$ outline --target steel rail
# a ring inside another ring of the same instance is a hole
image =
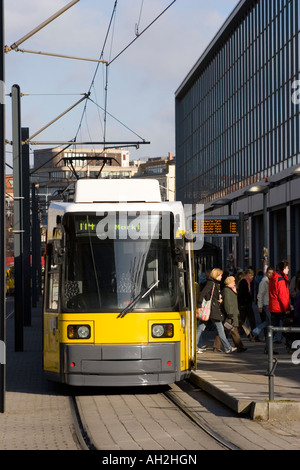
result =
[[[227,441],[205,424],[194,414],[193,414],[185,404],[175,396],[175,392],[169,391],[164,391],[164,395],[174,404],[192,421],[207,434],[213,439],[222,447],[226,450],[241,450],[237,446]]]

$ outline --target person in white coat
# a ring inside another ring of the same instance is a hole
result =
[[[268,267],[266,273],[266,274],[259,284],[258,292],[257,297],[257,304],[260,315],[262,321],[256,328],[252,330],[252,334],[257,337],[259,336],[262,330],[264,330],[265,340],[266,338],[266,329],[269,324],[270,326],[270,315],[268,305],[269,307],[269,281],[273,275],[274,271],[273,267]]]

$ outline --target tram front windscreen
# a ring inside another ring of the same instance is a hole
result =
[[[172,310],[176,308],[178,295],[177,288],[178,284],[174,251],[174,222],[172,213],[140,213],[139,214],[118,213],[91,214],[87,215],[69,213],[64,216],[65,244],[62,291],[62,307],[64,311],[81,312],[98,312],[121,311],[125,308],[144,291],[156,281],[155,287],[150,290],[149,294],[138,301],[134,308],[138,310]]]

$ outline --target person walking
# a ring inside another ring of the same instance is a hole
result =
[[[203,353],[206,348],[203,344],[202,338],[202,334],[206,328],[207,322],[202,321],[200,318],[197,318],[197,326],[196,339],[197,353]],[[198,305],[201,290],[199,285],[196,281],[194,284],[195,288],[195,301],[197,307]]]
[[[278,264],[274,273],[269,282],[269,309],[271,317],[271,325],[275,327],[279,327],[281,323],[284,319],[286,314],[289,314],[291,311],[290,303],[289,286],[289,280],[288,276],[289,270],[289,265],[287,261],[282,261],[278,263]],[[265,353],[267,353],[268,347],[266,347]]]
[[[202,335],[206,328],[208,323],[210,323],[208,321],[204,321],[199,318],[197,318],[197,330],[196,337],[197,353],[201,354],[202,353],[206,350],[207,346],[203,344],[203,337]],[[196,306],[198,305],[198,301],[200,293],[204,288],[205,287],[210,276],[211,270],[212,269],[207,269],[204,274],[202,272],[199,278],[199,289],[196,289]]]
[[[268,266],[266,274],[261,281],[259,285],[257,297],[257,302],[258,310],[261,318],[261,322],[253,331],[252,329],[252,334],[257,337],[258,337],[263,329],[264,331],[265,340],[267,338],[266,329],[268,325],[270,325],[269,301],[269,282],[273,275],[274,271],[273,267]]]
[[[238,303],[240,314],[241,324],[246,334],[248,334],[245,322],[248,318],[250,328],[250,332],[256,327],[255,317],[252,306],[253,298],[251,288],[251,284],[253,280],[254,276],[254,271],[250,268],[246,270],[244,277],[240,281],[238,287]],[[249,334],[251,340],[255,340],[251,332]]]
[[[224,327],[226,335],[230,334],[238,352],[242,352],[247,351],[243,344],[238,331],[239,323],[239,317],[240,315],[238,306],[237,293],[236,285],[234,276],[230,276],[225,279],[224,288],[222,292],[223,302],[223,306],[226,317],[225,318]]]
[[[207,300],[211,300],[211,308],[210,319],[215,325],[217,330],[217,334],[226,353],[230,353],[237,350],[237,348],[231,346],[225,334],[223,325],[224,315],[222,311],[221,305],[223,300],[222,299],[220,284],[222,277],[223,271],[218,268],[214,268],[211,272],[210,277],[206,285],[200,294],[198,302],[198,309],[200,309],[203,299]]]

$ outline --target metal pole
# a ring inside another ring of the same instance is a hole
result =
[[[39,227],[38,222],[38,208],[35,183],[33,183],[31,187],[32,191],[32,306],[36,308],[39,294],[38,289],[38,252],[37,248],[38,242],[38,231]]]
[[[264,265],[264,274],[266,273],[269,262],[268,257],[269,257],[268,242],[268,230],[267,209],[267,198],[268,190],[263,192],[263,220],[264,240],[264,247],[263,251]]]
[[[19,45],[31,37],[58,17],[70,8],[75,4],[79,2],[81,0],[72,0],[72,1],[45,21],[23,37],[8,48],[8,51],[12,49],[16,49]]]
[[[268,361],[268,367],[269,387],[269,399],[270,401],[274,400],[274,384],[273,363],[273,330],[272,326],[268,326],[267,331],[267,341]]]
[[[241,270],[245,269],[244,268],[244,214],[245,213],[241,212],[239,214],[239,241],[238,239],[239,245],[239,262]]]
[[[263,195],[263,217],[264,235],[264,247],[267,248],[268,248],[268,240],[267,221],[267,192],[264,192]]]
[[[31,297],[30,295],[31,287],[30,248],[30,202],[29,163],[29,146],[25,143],[22,147],[22,153],[21,164],[22,174],[23,204],[23,227],[24,231],[23,236],[23,246],[24,268],[24,296],[23,300],[24,304],[24,326],[31,326]],[[21,128],[21,137],[23,143],[29,136],[29,128]]]
[[[45,55],[53,57],[64,58],[78,60],[89,61],[94,62],[107,64],[108,62],[104,60],[81,57],[66,55],[54,53],[44,52],[40,51],[36,51],[24,49],[18,49],[20,48],[16,49],[19,52],[25,53],[29,53],[41,55]]]
[[[13,149],[13,173],[14,195],[14,246],[15,270],[15,351],[23,351],[23,333],[24,311],[24,305],[23,301],[24,293],[24,264],[23,241],[23,192],[22,179],[21,156],[21,136],[20,87],[17,85],[13,85],[11,94],[12,98],[12,121]]]
[[[51,121],[38,131],[27,139],[26,143],[29,143],[30,140],[42,132],[49,127],[58,120],[66,114],[83,101],[88,98],[88,95],[86,95],[78,101],[67,109],[67,110],[62,113]]]
[[[6,328],[6,291],[5,284],[6,280],[5,275],[6,260],[5,227],[5,92],[4,88],[5,82],[5,71],[4,48],[4,0],[0,0],[0,49],[1,53],[0,74],[0,157],[0,333],[1,349],[5,353],[0,355],[5,356]],[[5,408],[5,388],[6,362],[5,357],[0,357],[0,412],[4,414]]]

